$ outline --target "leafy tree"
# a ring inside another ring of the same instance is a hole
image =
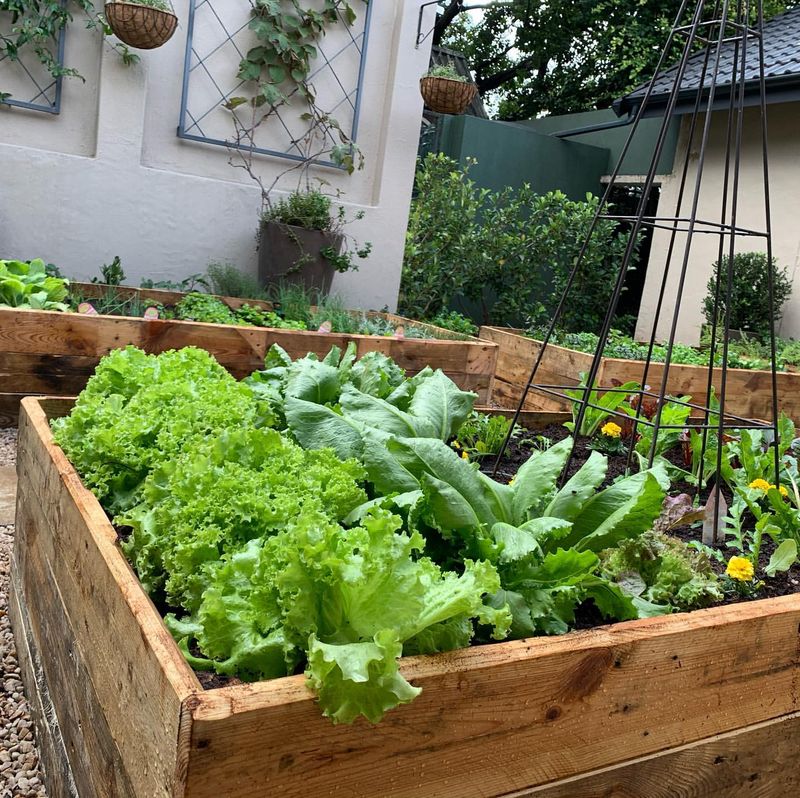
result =
[[[654,73],[663,47],[681,4],[679,0],[505,0],[484,3],[474,0],[447,0],[439,16],[434,33],[434,41],[465,53],[474,72],[481,95],[496,98],[499,118],[510,120],[531,118],[544,113],[559,114],[609,107],[613,101],[649,79]],[[766,18],[799,5],[800,0],[766,0],[764,7]],[[483,18],[476,22],[466,11],[482,8]],[[670,61],[679,54],[679,44]]]
[[[552,316],[597,207],[598,198],[587,195],[586,201],[573,201],[560,191],[537,194],[529,185],[495,192],[477,186],[469,177],[472,160],[463,167],[443,154],[430,154],[419,164],[406,241],[400,300],[401,310],[407,315],[425,319],[447,309],[451,302],[462,296],[481,306],[481,322],[519,326],[524,323],[543,324]],[[617,234],[615,223],[605,220],[598,223],[571,293],[572,299],[560,317],[560,326],[569,331],[599,330],[627,239]]]

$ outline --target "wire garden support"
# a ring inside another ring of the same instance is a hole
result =
[[[669,239],[639,389],[624,391],[639,398],[634,416],[617,409],[608,414],[633,423],[628,450],[629,469],[640,424],[652,428],[652,442],[646,463],[653,465],[659,431],[672,428],[662,421],[673,351],[695,234],[717,236],[719,261],[727,254],[727,274],[718,271],[705,397],[686,403],[701,416],[694,429],[702,432],[702,462],[713,439],[723,441],[726,428],[770,430],[775,442],[775,485],[779,485],[780,466],[774,310],[774,273],[769,194],[769,152],[767,131],[763,28],[763,0],[683,0],[655,71],[631,125],[629,133],[536,356],[513,419],[516,424],[530,391],[572,400],[576,393],[575,434],[580,430],[588,408],[593,407],[592,392],[620,391],[618,386],[594,385],[629,268],[635,255],[639,233],[646,226],[668,231]],[[739,238],[764,240],[769,267],[770,355],[772,374],[772,420],[746,419],[725,412],[728,383],[728,344],[730,333],[730,301],[733,285],[733,261]],[[587,247],[601,218],[630,224],[628,241],[606,311],[588,375],[581,386],[541,384],[535,378],[581,269]],[[676,45],[681,48],[659,132],[635,215],[615,215],[608,202],[638,127],[652,99],[655,81]],[[740,225],[741,165],[746,76],[755,63],[758,69],[760,126],[765,218],[763,229]],[[680,176],[674,212],[646,216],[646,198],[655,182],[659,160],[680,99],[685,104],[687,88],[683,85],[689,63],[702,64],[693,104],[686,126],[688,142],[682,163],[674,173]],[[713,114],[726,114],[722,196],[718,220],[698,217]],[[669,330],[660,384],[654,392],[648,386],[654,348],[662,319]],[[718,529],[722,445],[717,445],[713,500],[714,529]],[[651,421],[641,415],[644,396],[656,399],[656,411]],[[728,89],[727,110],[715,111],[715,100]],[[723,49],[729,55],[733,49],[732,69],[721,68]],[[512,426],[493,468],[496,473],[511,436]],[[677,280],[672,297],[667,296],[670,276]],[[675,298],[669,318],[667,298]],[[566,477],[574,451],[566,464],[562,482]],[[690,162],[695,162],[695,175],[690,179]],[[715,361],[721,352],[721,364],[715,373]]]

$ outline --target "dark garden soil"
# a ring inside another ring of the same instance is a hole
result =
[[[562,440],[570,434],[561,424],[552,424],[534,432],[526,433],[511,442],[498,467],[495,479],[508,482],[541,442],[540,438],[547,438],[552,444]],[[793,594],[800,590],[800,576],[795,568],[769,579],[754,595],[746,596],[730,593],[720,604],[724,605]],[[608,623],[591,600],[577,607],[574,628],[578,630],[594,628]],[[194,671],[201,685],[206,690],[242,684],[242,680],[236,677],[226,676],[207,671]],[[573,458],[566,476],[571,477],[582,467],[592,452],[589,438],[579,438],[576,442]],[[626,472],[626,454],[608,456],[608,469],[604,485],[609,485]],[[670,534],[688,543],[701,540],[701,523],[671,529]],[[762,573],[776,547],[772,540],[766,537],[762,541],[759,563]],[[724,556],[725,561],[710,560],[712,567],[720,576],[724,575],[727,559],[735,552],[720,545],[718,549]],[[679,467],[686,468],[680,446],[666,452],[665,457]],[[697,491],[687,483],[673,483],[670,494],[686,493],[693,497]],[[154,596],[155,605],[162,615],[180,611],[168,606],[164,600]],[[484,473],[492,474],[495,463],[495,457],[485,457],[479,466]],[[119,527],[117,531],[119,541],[124,542],[131,533],[131,528]],[[704,505],[710,492],[707,488],[700,496],[700,503]],[[722,492],[729,505],[732,497],[726,486]],[[202,657],[200,650],[193,650],[195,656]]]
[[[507,451],[498,466],[496,480],[509,481],[535,449],[527,442],[541,435],[554,444],[567,437],[570,433],[562,424],[551,424],[544,428],[530,433],[525,433],[510,443]],[[765,581],[764,586],[751,596],[728,594],[720,604],[729,604],[793,594],[800,591],[800,570],[796,567],[787,572],[779,573]],[[589,628],[606,623],[592,602],[581,606],[576,617],[576,629]],[[592,452],[589,438],[577,438],[572,461],[566,476],[571,477],[582,467]],[[609,485],[625,473],[627,454],[617,455],[608,455],[608,469],[604,485]],[[701,540],[702,526],[699,522],[692,525],[674,528],[669,534],[687,543]],[[777,545],[766,535],[762,541],[759,559],[760,572],[767,564]],[[666,452],[665,457],[677,467],[688,468],[679,445]],[[673,482],[669,495],[685,493],[693,497],[698,493],[695,487],[686,482]],[[486,457],[480,466],[484,473],[491,474],[495,464],[495,457]],[[724,575],[726,563],[712,560],[710,565],[718,575]],[[723,546],[714,547],[723,554],[726,562],[736,551]],[[701,491],[700,504],[704,506],[714,485]],[[721,491],[729,507],[732,500],[731,491],[725,486]]]

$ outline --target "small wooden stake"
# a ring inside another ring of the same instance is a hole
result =
[[[709,496],[705,508],[705,516],[703,525],[702,540],[703,544],[708,546],[721,545],[724,540],[725,517],[727,516],[728,508],[726,501],[721,491],[714,489]],[[714,523],[716,497],[719,496],[719,503],[716,527]]]

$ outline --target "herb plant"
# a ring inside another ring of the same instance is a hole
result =
[[[511,420],[497,414],[489,414],[473,411],[466,420],[459,428],[457,434],[452,443],[455,448],[472,456],[481,457],[499,453],[511,426]],[[521,428],[516,427],[511,437],[519,437],[522,432]]]
[[[477,336],[479,331],[478,326],[473,323],[472,320],[455,310],[443,310],[434,316],[426,320],[431,324],[467,336]]]
[[[91,279],[91,283],[100,283],[112,286],[120,286],[125,282],[126,276],[123,269],[120,257],[116,254],[110,264],[104,264],[100,270],[101,274],[100,278],[95,277]]]
[[[231,309],[221,300],[214,296],[193,292],[186,295],[176,306],[176,315],[178,319],[211,323],[236,325],[242,323]]]
[[[455,66],[451,63],[433,66],[425,73],[423,77],[434,77],[463,82],[469,82],[469,77],[457,73]]]

